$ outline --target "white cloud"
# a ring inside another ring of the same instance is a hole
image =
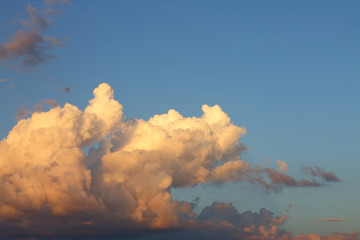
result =
[[[34,226],[46,226],[53,231],[61,234],[58,226],[69,220],[72,229],[98,229],[97,231],[119,232],[131,229],[184,229],[189,228],[196,231],[200,229],[233,229],[234,236],[262,236],[262,239],[275,239],[279,236],[291,236],[280,229],[281,225],[289,216],[272,217],[272,212],[261,210],[260,215],[267,221],[237,224],[231,220],[217,221],[227,210],[239,220],[247,218],[248,212],[240,217],[233,207],[227,204],[213,205],[211,218],[204,218],[204,213],[198,217],[193,210],[194,204],[189,202],[183,202],[172,199],[171,189],[189,187],[201,183],[214,183],[218,184],[244,181],[259,185],[273,191],[278,191],[284,187],[321,186],[314,180],[297,180],[274,169],[257,167],[252,167],[249,162],[240,159],[241,153],[248,149],[239,140],[246,133],[246,129],[235,125],[219,106],[202,105],[203,113],[201,117],[184,117],[178,112],[172,109],[167,113],[154,116],[147,121],[140,119],[123,120],[122,105],[114,99],[113,91],[108,84],[102,83],[94,91],[94,97],[84,111],[68,103],[63,107],[58,106],[55,100],[44,101],[54,107],[47,112],[34,112],[29,118],[20,120],[5,139],[0,142],[0,209],[0,219],[25,219]],[[83,153],[82,148],[99,141],[99,147],[90,149],[88,156]],[[35,231],[26,229],[19,223],[16,227],[23,231]],[[47,223],[42,219],[51,219],[52,223]],[[257,215],[250,215],[249,220]]]

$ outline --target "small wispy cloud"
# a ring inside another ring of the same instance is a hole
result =
[[[24,107],[26,106],[20,106],[17,113],[15,117],[16,120],[18,121],[24,118],[28,115],[34,112],[28,109]],[[36,108],[38,108],[36,104],[35,107]]]
[[[23,105],[19,107],[18,111],[15,117],[16,120],[18,121],[26,117],[35,112],[42,112],[44,105],[49,106],[50,106],[53,108],[57,107],[59,105],[55,99],[46,99],[34,105],[33,108],[35,111],[28,109],[24,106]]]
[[[2,78],[1,80],[0,78],[0,82],[6,82],[10,81],[10,79]]]
[[[286,210],[287,215],[288,214],[293,206],[291,205],[293,204],[289,204],[287,209]]]
[[[56,87],[57,90],[62,91],[63,91],[68,94],[71,94],[72,90],[73,89],[69,86],[65,87]]]
[[[322,219],[317,219],[313,221],[315,222],[343,222],[347,220],[344,218],[320,218]]]
[[[64,90],[66,93],[70,94],[71,92],[71,87],[65,87]]]
[[[72,5],[72,2],[68,0],[46,0],[44,1],[48,4],[52,4],[53,5],[57,3],[68,5]]]
[[[59,106],[59,105],[55,99],[45,99],[44,102],[46,105],[52,105],[50,106],[55,107]]]
[[[55,46],[62,46],[66,39],[45,36],[44,32],[51,26],[52,22],[49,17],[55,14],[61,13],[61,11],[54,9],[49,9],[41,11],[30,4],[29,3],[26,9],[29,14],[30,20],[20,20],[21,25],[25,27],[25,29],[19,29],[11,38],[11,40],[0,45],[0,64],[5,61],[19,60],[22,66],[30,67],[38,65],[55,56],[47,53],[47,51]],[[45,1],[47,4],[52,4],[58,3],[71,5],[71,1],[57,1]]]
[[[302,169],[303,173],[314,176],[315,177],[320,177],[324,179],[325,181],[330,182],[341,182],[341,179],[337,177],[334,173],[325,171],[325,170],[317,166],[315,168],[307,167],[303,167]]]

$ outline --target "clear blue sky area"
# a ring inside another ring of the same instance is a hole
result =
[[[336,174],[343,181],[318,188],[287,188],[277,194],[265,194],[261,188],[255,188],[242,184],[228,184],[222,187],[204,186],[172,191],[173,197],[192,201],[197,195],[201,197],[199,208],[217,201],[232,202],[240,212],[248,210],[257,211],[264,206],[279,215],[284,214],[289,204],[293,206],[284,228],[295,233],[306,233],[329,234],[334,231],[343,232],[359,232],[360,212],[359,170],[360,116],[360,1],[109,1],[74,1],[71,6],[61,6],[64,13],[52,18],[54,22],[44,35],[68,39],[64,45],[48,50],[55,57],[36,67],[16,67],[16,61],[0,64],[0,79],[10,79],[0,83],[0,139],[4,138],[16,123],[15,117],[20,106],[28,108],[45,99],[55,99],[61,105],[68,102],[83,109],[91,98],[93,89],[101,82],[108,82],[114,90],[116,99],[124,106],[124,114],[129,118],[141,118],[146,119],[174,108],[184,116],[201,116],[201,106],[219,104],[235,124],[247,128],[247,134],[241,141],[251,149],[242,157],[252,163],[267,164],[267,159],[272,159],[270,165],[276,167],[275,160],[287,161],[290,175],[301,178],[301,166],[319,166]],[[0,43],[7,42],[20,27],[17,19],[27,18],[26,6],[30,1],[19,0],[0,2]],[[315,218],[346,218],[346,222],[314,222]],[[31,1],[32,6],[40,7],[43,1]],[[60,89],[71,86],[70,95]]]

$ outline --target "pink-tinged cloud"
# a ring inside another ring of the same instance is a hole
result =
[[[53,100],[45,100],[53,107],[48,111],[42,112],[42,103],[35,107],[40,111],[33,112],[30,118],[20,120],[4,140],[0,141],[0,231],[0,237],[7,239],[32,237],[45,238],[59,237],[67,239],[81,239],[91,237],[113,236],[120,237],[128,235],[143,236],[149,234],[154,237],[159,233],[163,238],[168,232],[172,239],[189,239],[192,235],[197,239],[279,239],[288,240],[292,239],[292,234],[282,229],[282,225],[289,215],[276,216],[269,210],[261,209],[259,213],[247,211],[240,213],[230,204],[216,203],[204,208],[199,215],[194,212],[195,202],[178,201],[172,198],[171,189],[191,187],[200,183],[220,185],[227,182],[243,182],[261,186],[265,189],[276,192],[286,187],[322,186],[320,181],[304,179],[299,180],[275,169],[253,166],[247,161],[241,160],[241,154],[248,149],[239,141],[245,134],[247,129],[235,125],[227,114],[217,105],[213,106],[203,105],[201,117],[185,117],[173,109],[161,115],[155,115],[148,120],[124,118],[121,104],[115,100],[112,88],[108,84],[102,83],[94,91],[94,97],[83,111],[67,102],[62,108]],[[86,156],[82,149],[95,143],[99,143],[97,148],[92,147]],[[311,177],[322,179],[321,175]]]
[[[258,185],[264,187],[268,191],[277,192],[281,191],[285,187],[315,187],[324,186],[326,181],[320,181],[313,179],[296,179],[284,173],[280,172],[275,169],[269,168],[262,168],[259,166],[253,167],[246,161],[238,160],[233,161],[229,161],[215,168],[211,173],[210,180],[217,184],[220,184],[231,181],[232,182],[248,182],[254,185]]]
[[[321,168],[317,166],[315,168],[307,167],[305,167],[302,169],[305,174],[311,175],[315,177],[320,177],[324,179],[325,181],[330,182],[341,182],[341,181],[335,174],[331,172],[327,172]]]
[[[11,80],[9,79],[2,78],[1,80],[0,78],[0,82],[7,82]]]
[[[331,235],[322,236],[315,234],[308,234],[306,235],[302,234],[294,236],[295,237],[291,239],[294,240],[358,240],[359,238],[359,233],[341,233],[335,232]]]
[[[25,108],[25,106],[20,106],[16,115],[15,118],[17,120],[23,119],[23,118],[32,113],[32,111],[28,109]]]
[[[20,30],[13,36],[11,41],[1,45],[0,52],[0,60],[10,60],[19,59],[19,58],[23,59],[21,63],[24,66],[34,66],[39,64],[54,56],[45,53],[45,50],[51,47],[46,45],[45,46],[43,37],[39,33],[32,31],[28,31]]]
[[[344,218],[323,218],[314,220],[316,222],[343,222],[347,220]]]
[[[28,3],[26,10],[27,10],[31,20],[20,20],[21,24],[27,29],[21,29],[16,32],[9,41],[0,45],[0,64],[6,61],[11,61],[16,60],[20,61],[22,66],[30,67],[38,65],[55,56],[48,53],[48,51],[55,46],[62,46],[66,40],[53,37],[45,36],[44,33],[52,24],[48,16],[53,14],[55,10],[42,12]]]
[[[280,171],[287,172],[288,172],[288,168],[286,162],[284,161],[276,160],[277,166],[278,164],[278,168]]]
[[[44,102],[45,104],[50,105],[53,107],[55,107],[59,106],[59,105],[55,99],[45,99]]]
[[[36,112],[42,112],[44,107],[44,104],[47,105],[51,106],[53,108],[59,106],[55,99],[46,99],[42,102],[38,103],[33,106],[33,108],[35,111]],[[16,120],[20,120],[24,118],[29,115],[34,113],[34,111],[28,109],[24,106],[20,106],[16,116],[15,117]]]

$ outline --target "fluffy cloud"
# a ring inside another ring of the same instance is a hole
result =
[[[122,107],[113,97],[113,91],[108,84],[100,84],[94,91],[94,97],[84,111],[68,103],[62,108],[53,100],[46,100],[53,108],[46,112],[41,112],[41,104],[37,107],[40,112],[33,112],[31,117],[19,121],[6,138],[0,142],[0,212],[1,232],[6,238],[27,236],[77,238],[90,235],[115,236],[150,234],[164,238],[169,231],[180,239],[190,235],[199,239],[216,239],[216,236],[234,239],[291,239],[292,235],[280,228],[288,216],[273,216],[272,212],[262,208],[258,214],[247,211],[241,214],[230,204],[215,203],[207,207],[198,215],[193,211],[195,203],[172,200],[171,189],[189,187],[200,183],[221,184],[228,182],[246,182],[261,186],[268,190],[277,192],[286,187],[321,186],[325,182],[334,180],[328,173],[320,169],[310,173],[313,179],[297,179],[271,168],[252,167],[249,162],[240,159],[241,155],[247,148],[239,140],[246,132],[245,128],[234,125],[227,114],[217,105],[211,107],[206,105],[202,107],[203,113],[202,117],[184,117],[173,109],[162,115],[155,115],[147,121],[140,119],[123,119]],[[99,147],[90,149],[86,157],[81,148],[98,142]]]
[[[73,105],[67,104],[62,108],[58,107],[52,108],[49,112],[33,113],[31,118],[19,121],[17,125],[13,128],[6,139],[0,142],[1,155],[0,160],[0,174],[2,181],[0,185],[1,198],[0,203],[0,216],[7,218],[16,218],[40,210],[42,206],[48,207],[54,215],[63,215],[73,211],[81,210],[101,205],[89,191],[91,182],[91,172],[86,166],[86,160],[81,148],[88,143],[99,140],[107,135],[117,122],[121,119],[122,109],[121,105],[112,99],[112,90],[107,84],[103,84],[94,90],[95,97],[90,101],[90,105],[83,112]],[[107,118],[108,114],[112,114],[111,118]]]
[[[56,38],[43,35],[44,31],[48,29],[52,23],[49,18],[49,15],[55,14],[56,9],[48,9],[42,12],[28,3],[26,10],[27,10],[30,16],[30,21],[26,20],[21,20],[22,25],[27,28],[26,30],[20,29],[12,36],[11,40],[0,45],[0,64],[4,61],[20,60],[22,66],[36,66],[51,58],[55,57],[47,53],[47,51],[55,46],[60,46],[64,44],[65,39]],[[55,1],[65,3],[70,1]]]

